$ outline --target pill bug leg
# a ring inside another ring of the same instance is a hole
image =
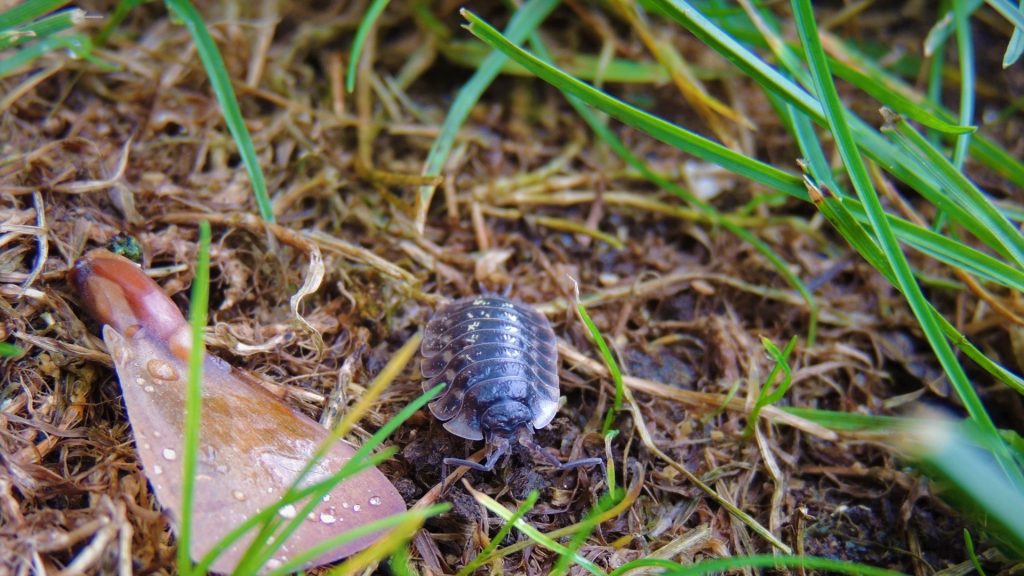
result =
[[[601,467],[602,471],[606,473],[604,459],[597,457],[585,458],[569,461],[563,463],[555,456],[549,452],[542,446],[538,444],[532,434],[526,433],[520,435],[518,439],[519,443],[541,457],[557,469],[563,471],[572,469],[583,466],[592,466],[597,465]]]
[[[441,470],[441,482],[443,483],[447,480],[451,467],[465,466],[474,470],[485,472],[491,472],[500,458],[509,452],[509,438],[502,436],[492,436],[489,442],[491,446],[491,450],[483,464],[469,460],[449,457],[443,459]],[[442,493],[448,488],[443,487]]]

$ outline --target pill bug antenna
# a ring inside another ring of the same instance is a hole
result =
[[[499,296],[503,298],[509,298],[513,288],[513,284],[511,280],[506,284],[493,291],[485,285],[483,281],[477,281],[478,288],[481,294],[485,296]]]
[[[596,457],[573,460],[563,463],[555,456],[548,451],[535,440],[532,430],[524,427],[519,429],[517,440],[519,444],[525,447],[535,454],[540,456],[554,467],[563,471],[585,466],[600,466],[603,472],[605,469],[605,463],[603,459]]]

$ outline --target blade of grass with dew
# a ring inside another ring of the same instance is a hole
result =
[[[468,22],[465,27],[482,41],[513,58],[540,78],[566,93],[576,97],[627,124],[643,131],[657,139],[704,160],[715,163],[743,176],[806,201],[806,194],[796,176],[764,163],[747,157],[708,139],[656,117],[596,89],[568,75],[518,47],[483,20],[465,8],[461,12]]]
[[[4,31],[34,20],[39,17],[54,11],[65,6],[71,2],[71,0],[28,0],[14,5],[10,8],[0,13],[0,31]]]
[[[468,563],[461,568],[456,574],[456,576],[468,576],[472,574],[490,558],[490,556],[497,547],[508,535],[516,522],[522,518],[535,506],[540,494],[535,488],[528,493],[526,498],[508,520],[504,522],[496,534],[480,552]]]
[[[246,168],[250,180],[261,217],[270,223],[275,221],[271,203],[267,191],[265,179],[249,132],[241,113],[233,87],[222,57],[201,16],[189,0],[165,0],[165,4],[174,15],[183,22],[191,35],[225,119],[226,124],[236,143],[239,154]]]
[[[416,333],[406,341],[374,379],[355,404],[329,434],[297,476],[285,494],[287,496],[295,492],[334,443],[339,441],[370,408],[375,400],[404,368],[419,349],[422,333]],[[281,517],[273,517],[271,522],[265,523],[250,546],[250,553],[246,554],[245,565],[263,566],[284,542],[300,527],[307,517],[320,502],[319,498],[311,498],[286,524]],[[365,458],[371,451],[364,446],[355,453],[350,461],[361,457]],[[271,534],[275,534],[274,545],[261,545]],[[284,523],[283,529],[276,530]]]
[[[829,71],[818,33],[810,0],[791,0],[798,30],[817,93],[821,96],[829,126],[854,188],[865,206],[869,220],[883,253],[892,266],[895,279],[945,372],[972,419],[986,431],[995,434],[995,426],[965,374],[943,333],[932,308],[928,305],[886,216],[853,138]],[[1014,464],[1005,445],[1000,443],[995,453],[1003,472],[1017,485],[1024,486],[1024,477]]]
[[[495,50],[481,64],[474,74],[459,91],[448,112],[437,138],[432,145],[424,164],[423,175],[432,177],[440,175],[452,149],[458,131],[481,96],[501,71],[508,58]],[[547,17],[561,1],[559,0],[527,0],[512,16],[505,32],[517,43],[524,41]],[[417,229],[422,233],[425,225],[426,217],[436,185],[421,186],[417,196],[415,221]]]
[[[567,548],[558,543],[553,539],[542,533],[530,524],[522,519],[512,520],[515,513],[507,509],[489,496],[478,491],[466,484],[465,488],[474,498],[480,504],[504,520],[510,523],[535,543],[559,555],[569,555],[574,562],[595,576],[606,576],[605,572],[592,562],[577,553],[570,553]]]
[[[346,91],[351,94],[354,90],[358,65],[366,40],[377,20],[389,4],[390,0],[374,0],[364,14],[357,29],[352,45],[348,68],[346,75]]]
[[[0,79],[20,72],[32,64],[36,60],[45,54],[61,50],[67,50],[76,58],[82,58],[105,66],[105,64],[91,57],[92,44],[88,37],[83,34],[70,34],[58,36],[51,36],[24,46],[8,57],[0,60]]]
[[[179,573],[186,576],[192,574],[192,562],[190,557],[192,530],[192,519],[195,484],[195,472],[199,447],[199,435],[201,423],[203,364],[205,349],[203,335],[207,322],[209,292],[211,228],[209,222],[202,220],[199,224],[199,241],[196,267],[190,300],[190,311],[191,347],[189,356],[184,425],[182,472],[182,516],[178,535],[177,565]]]
[[[813,346],[816,338],[819,310],[818,303],[802,280],[794,273],[783,259],[770,246],[755,235],[741,226],[731,221],[728,215],[721,214],[717,209],[691,194],[682,187],[651,170],[646,163],[630,150],[626,146],[595,112],[588,107],[578,98],[566,94],[567,100],[577,113],[606,144],[625,162],[654,184],[693,205],[709,217],[715,225],[719,225],[750,244],[768,260],[785,281],[799,293],[808,306],[808,346]],[[538,35],[534,34],[530,38],[531,46],[542,60],[551,63],[553,59]]]
[[[784,350],[780,351],[775,344],[766,338],[762,337],[762,344],[769,355],[775,362],[774,366],[766,378],[748,418],[744,433],[745,438],[752,437],[762,409],[767,405],[775,403],[785,395],[792,383],[792,370],[789,364],[789,358],[795,347],[797,340],[795,336],[789,340]],[[778,384],[774,384],[781,370],[783,374],[782,380]]]
[[[296,553],[279,566],[268,572],[268,576],[279,576],[299,572],[303,565],[339,546],[372,533],[391,528],[402,527],[411,534],[420,528],[426,519],[447,512],[452,507],[447,502],[419,509],[413,509],[368,523],[321,542],[301,552]],[[398,545],[401,540],[396,537],[395,541],[381,543],[373,552],[382,558],[392,551],[386,548],[387,544]],[[347,562],[340,565],[335,573],[351,574],[359,570],[353,570]]]
[[[964,208],[976,214],[979,221],[991,231],[999,244],[992,248],[1008,255],[1020,267],[1024,267],[1024,236],[1004,214],[950,161],[901,117],[890,113],[886,114],[883,109],[883,114],[886,118],[886,126],[882,129],[895,137],[894,141],[909,152],[918,156],[922,165],[932,170],[947,185],[946,189],[951,197]]]
[[[371,453],[378,446],[404,422],[429,402],[443,389],[443,385],[439,385],[421,395],[390,419],[360,447],[345,466],[325,480],[284,495],[278,503],[241,524],[224,537],[202,560],[200,568],[208,568],[219,555],[250,530],[280,516],[276,511],[281,507],[298,502],[301,499],[312,494],[316,500],[321,497],[337,484],[365,468],[376,465],[378,460],[383,460],[394,453],[394,449],[387,449],[378,454]]]
[[[321,481],[310,484],[290,494],[285,494],[276,502],[236,526],[212,547],[196,566],[194,572],[201,574],[208,572],[212,564],[234,543],[251,531],[265,525],[279,515],[281,509],[289,505],[293,505],[307,498],[318,499],[343,480],[381,463],[397,453],[397,448],[389,447],[358,461],[353,458],[343,467]],[[236,572],[242,572],[242,562],[236,568]]]
[[[574,289],[574,299],[578,315],[586,327],[592,339],[599,350],[607,368],[612,377],[615,388],[615,394],[612,407],[606,414],[602,428],[602,435],[606,435],[610,430],[615,418],[622,409],[624,393],[624,385],[622,375],[617,363],[603,336],[588,314],[585,307],[581,302],[578,282],[570,276]]]

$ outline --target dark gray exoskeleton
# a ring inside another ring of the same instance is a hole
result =
[[[446,387],[428,407],[450,433],[471,440],[485,439],[492,449],[483,465],[457,458],[444,458],[444,466],[463,465],[480,471],[491,471],[502,455],[508,452],[513,439],[541,455],[559,469],[568,469],[583,465],[603,465],[601,458],[589,458],[563,463],[535,443],[532,432],[549,424],[557,412],[559,396],[558,357],[555,335],[546,317],[528,306],[501,296],[488,295],[459,299],[441,308],[429,322],[421,345],[423,386],[425,391],[443,383]]]

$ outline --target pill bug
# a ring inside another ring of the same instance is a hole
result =
[[[444,387],[438,398],[428,405],[430,410],[449,432],[470,440],[485,440],[492,448],[484,464],[455,458],[444,458],[444,466],[463,465],[480,471],[491,471],[500,457],[509,452],[511,439],[529,448],[560,469],[604,463],[597,457],[563,463],[535,443],[533,432],[549,424],[557,412],[559,393],[557,340],[547,318],[529,306],[498,295],[485,295],[459,299],[441,308],[428,323],[421,346],[422,387],[425,391],[443,383]]]

